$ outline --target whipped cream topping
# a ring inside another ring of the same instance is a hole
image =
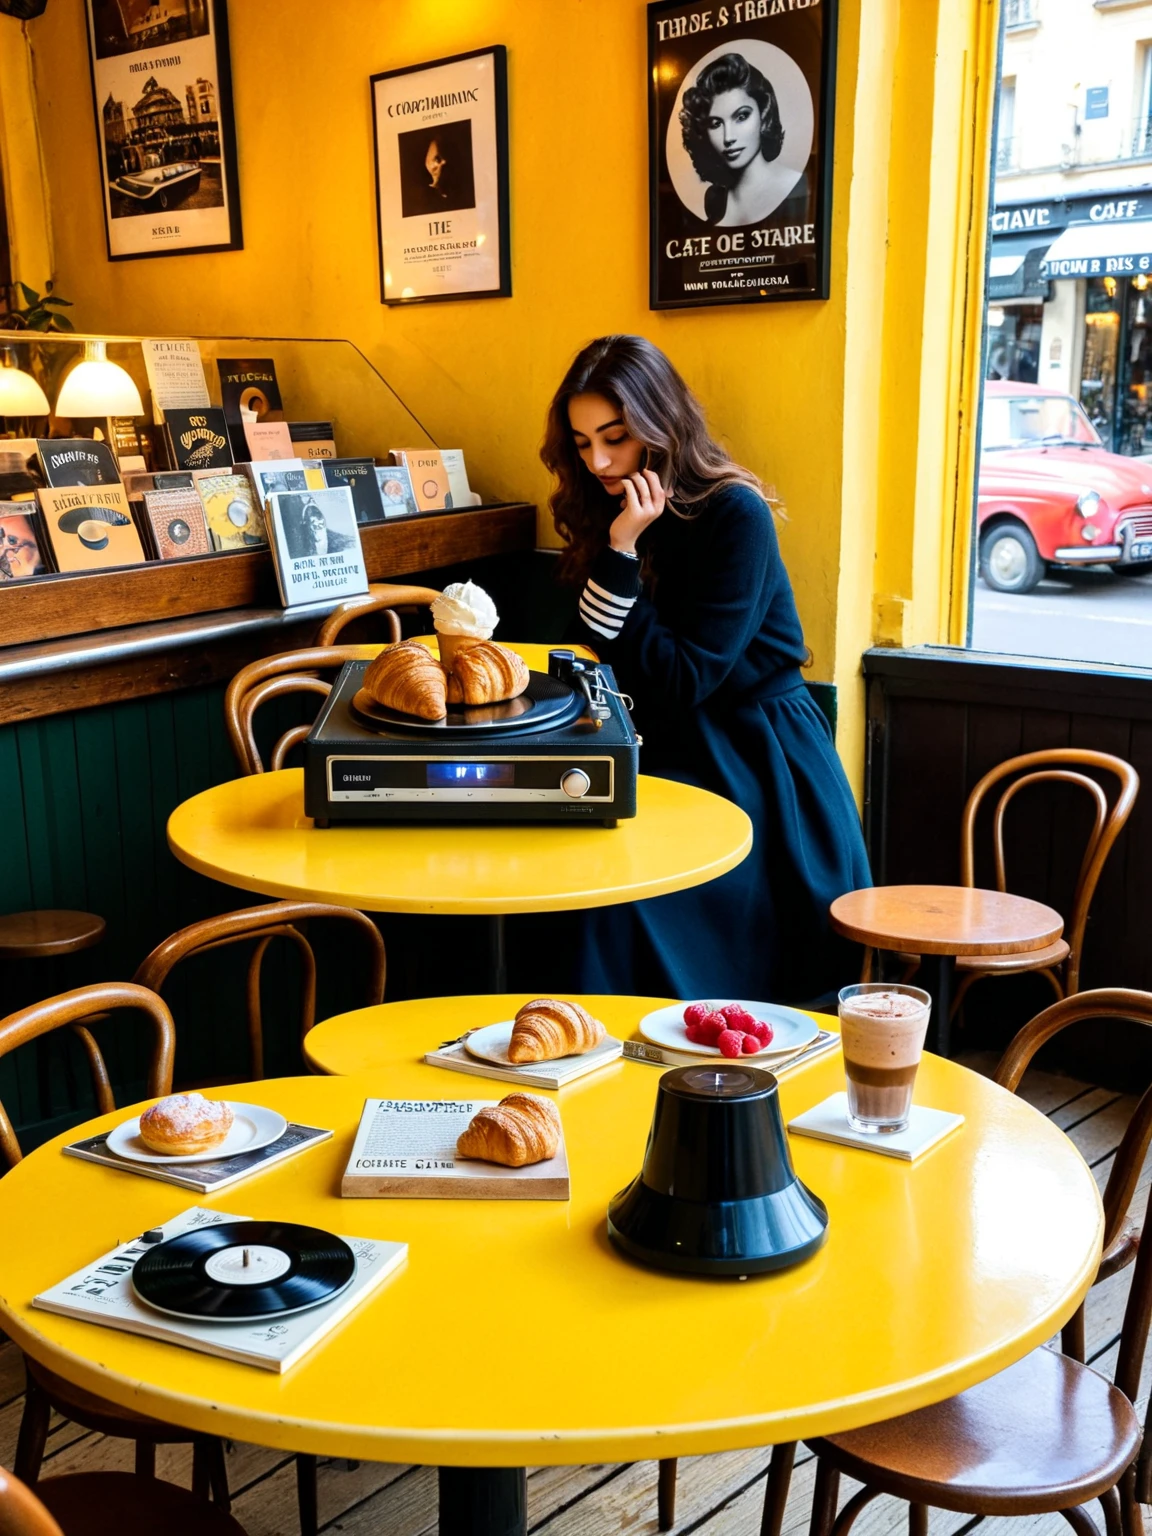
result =
[[[436,632],[465,636],[477,639],[489,639],[497,624],[499,616],[493,601],[486,591],[470,581],[449,584],[430,606]]]

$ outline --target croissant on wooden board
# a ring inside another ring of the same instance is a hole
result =
[[[387,646],[366,669],[363,679],[363,687],[380,705],[428,720],[440,720],[446,715],[447,679],[437,660],[426,647],[413,640]]]
[[[508,1095],[497,1104],[480,1110],[457,1140],[457,1154],[464,1158],[477,1159],[518,1168],[555,1157],[560,1142],[561,1126],[559,1112],[554,1103],[532,1095],[517,1092]]]
[[[516,698],[528,687],[530,676],[528,665],[517,653],[493,641],[482,641],[456,652],[448,679],[448,702],[473,706],[490,704]]]
[[[508,1049],[508,1059],[515,1064],[558,1059],[569,1055],[584,1054],[606,1037],[605,1027],[582,1007],[574,1002],[551,999],[537,999],[524,1005],[517,1013]]]

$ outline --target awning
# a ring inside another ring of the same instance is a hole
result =
[[[1048,249],[1048,241],[1038,245],[1036,232],[1031,231],[1007,236],[994,237],[989,262],[987,298],[991,301],[1032,298],[1042,301],[1047,297],[1047,285],[1040,275],[1040,264]]]
[[[1040,266],[1041,276],[1048,279],[1082,278],[1112,275],[1119,276],[1152,272],[1152,219],[1081,222],[1070,224],[1050,246]]]

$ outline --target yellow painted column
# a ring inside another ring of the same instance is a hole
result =
[[[7,16],[0,16],[0,151],[14,276],[42,292],[44,284],[55,272],[47,189],[41,146],[30,49],[25,24]]]

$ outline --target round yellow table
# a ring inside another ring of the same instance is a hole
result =
[[[797,1172],[830,1209],[828,1242],[808,1263],[740,1283],[651,1272],[619,1257],[606,1239],[606,1203],[640,1168],[660,1070],[625,1059],[560,1093],[573,1190],[569,1201],[339,1200],[340,1178],[366,1096],[462,1099],[498,1095],[498,1085],[428,1067],[416,1058],[456,1029],[434,1000],[387,1034],[392,1060],[360,1075],[267,1080],[229,1090],[237,1099],[269,1105],[298,1121],[335,1128],[336,1138],[213,1198],[61,1156],[62,1137],[39,1148],[0,1181],[0,1326],[34,1357],[76,1384],[136,1410],[203,1431],[284,1449],[345,1457],[492,1469],[665,1458],[777,1443],[844,1430],[935,1402],[991,1375],[1054,1335],[1086,1293],[1099,1259],[1103,1213],[1093,1176],[1064,1134],[1024,1102],[951,1062],[926,1056],[915,1093],[919,1101],[965,1114],[966,1124],[916,1165],[798,1137],[791,1144]],[[408,1241],[409,1264],[285,1376],[32,1309],[31,1297],[113,1246],[199,1202],[244,1216],[308,1222],[341,1234]],[[786,1120],[842,1086],[842,1061],[832,1055],[781,1081]],[[67,1140],[115,1124],[128,1110],[94,1120]]]
[[[717,878],[743,861],[752,846],[752,822],[739,806],[700,788],[642,774],[638,782],[638,815],[613,827],[530,824],[338,825],[319,831],[303,813],[303,770],[291,769],[238,779],[204,791],[177,807],[168,822],[168,842],[177,858],[199,872],[233,886],[271,896],[317,900],[367,911],[431,914],[480,914],[490,918],[493,991],[505,991],[503,918],[506,914],[563,911],[623,903],[683,890]]]

